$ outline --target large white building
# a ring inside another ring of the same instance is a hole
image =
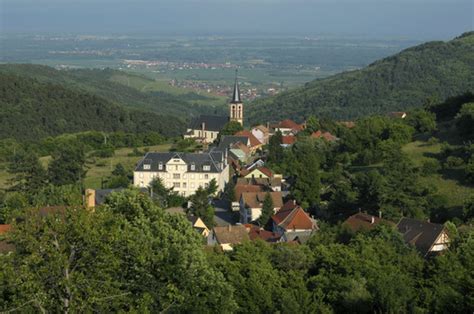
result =
[[[148,187],[153,180],[157,177],[161,179],[166,188],[171,188],[184,196],[191,196],[201,186],[206,188],[211,180],[215,179],[218,186],[218,192],[222,191],[229,180],[229,168],[226,157],[224,152],[218,151],[212,151],[207,153],[179,153],[175,152],[157,153],[147,153],[143,159],[138,163],[134,172],[134,185],[141,188]]]

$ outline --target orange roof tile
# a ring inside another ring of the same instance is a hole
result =
[[[11,225],[7,224],[0,224],[0,235],[3,234],[4,234],[10,230],[11,230]]]
[[[348,227],[353,231],[355,232],[361,229],[364,229],[369,230],[373,228],[377,225],[381,223],[393,224],[393,223],[375,216],[370,215],[365,213],[358,213],[349,217],[344,223],[344,225]]]
[[[279,129],[280,128],[285,128],[295,130],[299,130],[297,131],[303,130],[303,126],[297,123],[290,119],[286,119],[282,121],[278,124]]]
[[[298,139],[294,136],[289,135],[287,136],[282,136],[282,144],[289,145],[290,145],[294,144],[297,140]]]
[[[288,210],[281,210],[276,214],[272,216],[272,219],[277,225],[286,230],[298,229],[301,230],[309,230],[318,229],[315,223],[305,211],[298,205],[296,208]]]
[[[234,190],[235,192],[235,197],[234,201],[240,201],[240,199],[242,195],[242,193],[247,192],[262,192],[263,190],[262,186],[258,185],[236,185]]]

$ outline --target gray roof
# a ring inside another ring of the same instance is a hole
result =
[[[188,166],[187,172],[204,172],[219,173],[223,170],[224,157],[224,153],[219,151],[214,151],[210,153],[192,153],[170,152],[148,152],[143,159],[139,161],[134,171],[157,172],[162,172],[166,171],[166,163],[172,159],[182,159]],[[144,169],[144,164],[150,165],[150,169]],[[210,171],[204,170],[204,166],[210,166]],[[162,165],[162,169],[158,169],[160,164]],[[192,165],[194,165],[194,170],[192,169]]]
[[[234,136],[223,135],[221,138],[217,148],[218,151],[225,151],[225,150],[230,148],[230,146],[238,142],[240,142],[248,146],[249,140],[249,138],[245,136]]]
[[[239,87],[237,73],[237,69],[236,71],[235,80],[233,93],[231,103],[236,104],[241,103],[241,100]]]
[[[205,126],[205,130],[210,131],[214,131],[218,132],[219,131],[225,126],[225,124],[229,122],[229,118],[224,116],[206,115],[200,115],[200,116],[192,120],[192,121],[189,128],[195,130],[200,130],[202,129],[202,125],[204,122]]]
[[[115,189],[99,189],[95,190],[95,203],[96,205],[100,205],[104,203],[108,195],[114,192],[119,192],[125,189],[123,188],[117,188]]]
[[[397,226],[398,231],[402,234],[404,241],[415,246],[417,250],[421,252],[424,256],[427,254],[435,242],[438,237],[444,230],[444,226],[440,224],[436,224],[432,223],[409,218],[402,218],[399,222]]]

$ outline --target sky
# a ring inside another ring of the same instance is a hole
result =
[[[153,0],[0,0],[0,32],[44,33],[48,32],[61,33],[98,34],[130,34],[143,33],[181,35],[271,34],[313,35],[359,36],[377,38],[440,39],[448,39],[474,29],[474,0]]]

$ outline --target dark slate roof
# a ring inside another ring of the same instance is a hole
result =
[[[148,152],[143,159],[139,161],[134,171],[140,171],[159,172],[166,171],[166,163],[172,159],[182,159],[188,166],[187,172],[205,172],[218,173],[222,171],[222,166],[219,166],[219,163],[224,163],[224,153],[216,151],[209,153],[191,153],[169,152]],[[211,167],[209,171],[205,171],[203,167],[207,165]],[[151,169],[144,169],[144,164],[149,164]],[[163,167],[160,171],[159,167],[160,163]],[[193,164],[195,166],[193,171],[191,168]]]
[[[236,104],[241,103],[240,91],[239,87],[237,73],[237,69],[236,72],[234,87],[231,103]]]
[[[225,151],[225,150],[230,148],[230,146],[238,142],[240,142],[247,146],[249,142],[249,138],[245,136],[230,136],[222,135],[219,144],[217,148],[217,151]]]
[[[438,237],[444,230],[444,226],[440,224],[436,224],[418,220],[409,218],[402,218],[399,222],[397,226],[398,231],[402,234],[404,241],[415,246],[417,250],[421,252],[424,256],[427,254],[435,242]]]
[[[205,126],[205,130],[210,131],[215,131],[217,132],[221,130],[225,125],[225,124],[229,122],[229,118],[224,116],[206,115],[200,115],[200,116],[194,119],[191,123],[189,128],[195,130],[200,130],[202,129],[202,125],[204,122]]]

